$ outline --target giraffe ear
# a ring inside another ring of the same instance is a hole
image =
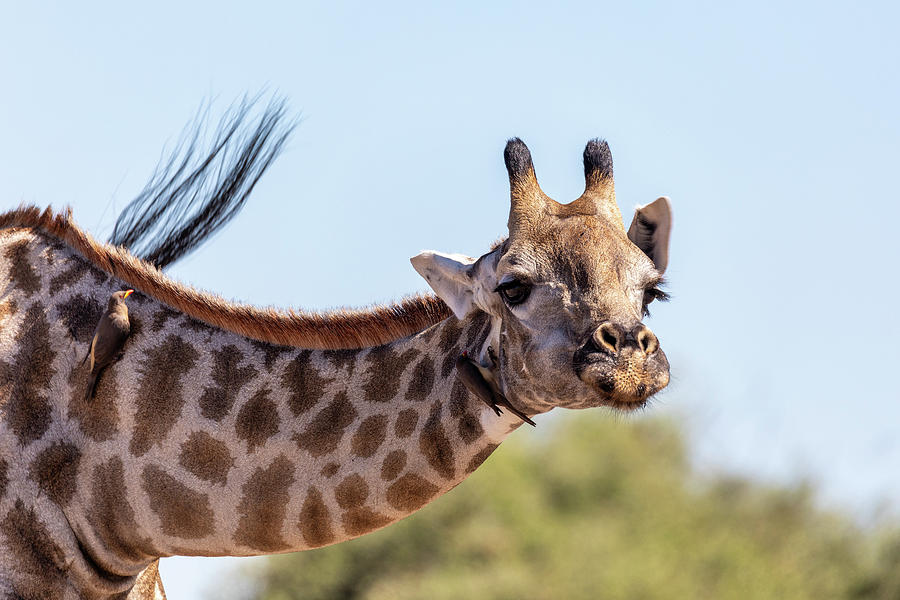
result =
[[[651,203],[637,208],[632,222],[628,231],[628,238],[652,260],[660,273],[665,272],[668,261],[668,249],[672,220],[672,214],[670,201],[668,197],[661,197]]]
[[[448,254],[432,251],[424,251],[410,260],[414,268],[428,283],[434,291],[451,309],[458,319],[465,317],[473,308],[475,304],[475,293],[473,276],[475,259],[461,254]]]

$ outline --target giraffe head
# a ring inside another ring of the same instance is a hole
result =
[[[510,179],[511,201],[508,238],[478,260],[459,255],[426,251],[411,259],[415,268],[460,319],[474,310],[490,314],[493,325],[488,341],[498,353],[498,380],[503,393],[530,413],[542,413],[554,407],[583,408],[604,405],[625,409],[638,408],[669,382],[669,365],[656,337],[642,322],[650,302],[666,297],[658,287],[667,263],[671,212],[667,197],[637,209],[627,233],[615,200],[611,154],[605,141],[590,141],[584,150],[585,192],[570,204],[561,204],[548,197],[538,185],[529,150],[518,138],[508,142],[504,155]]]

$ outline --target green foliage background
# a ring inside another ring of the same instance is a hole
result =
[[[900,599],[900,532],[895,528],[860,529],[845,515],[817,508],[811,486],[773,487],[739,477],[719,476],[703,481],[689,465],[683,431],[675,421],[656,418],[628,421],[578,412],[536,430],[518,431],[465,483],[405,521],[354,541],[319,550],[273,557],[251,575],[255,588],[250,597],[267,600],[312,599],[404,600],[409,599],[675,599],[698,598],[738,599],[811,598]],[[227,596],[224,585],[217,597]]]

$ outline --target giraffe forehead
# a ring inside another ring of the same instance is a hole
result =
[[[562,283],[574,288],[584,288],[592,281],[603,282],[631,270],[639,277],[647,270],[653,270],[649,260],[628,238],[621,223],[611,224],[608,220],[591,215],[579,215],[571,218],[549,218],[546,226],[528,230],[509,242],[506,250],[498,263],[498,277],[508,274],[521,274],[535,278]]]
[[[660,278],[650,259],[626,237],[620,228],[612,228],[597,219],[584,219],[587,223],[599,224],[592,228],[578,222],[556,230],[554,235],[568,240],[557,245],[522,243],[512,244],[498,264],[497,280],[519,279],[535,286],[531,305],[526,307],[530,319],[564,326],[580,335],[602,320],[625,314],[638,318],[643,289]]]

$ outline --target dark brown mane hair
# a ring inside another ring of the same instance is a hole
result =
[[[450,316],[451,312],[443,301],[432,295],[417,295],[408,297],[394,304],[361,309],[342,309],[326,312],[284,311],[229,302],[217,295],[201,291],[173,280],[149,263],[137,258],[125,249],[96,241],[73,222],[70,208],[63,214],[54,214],[50,207],[42,211],[34,206],[22,206],[15,210],[0,214],[0,228],[32,228],[58,239],[98,268],[146,295],[207,324],[264,342],[315,349],[336,349],[375,346],[416,333]]]

